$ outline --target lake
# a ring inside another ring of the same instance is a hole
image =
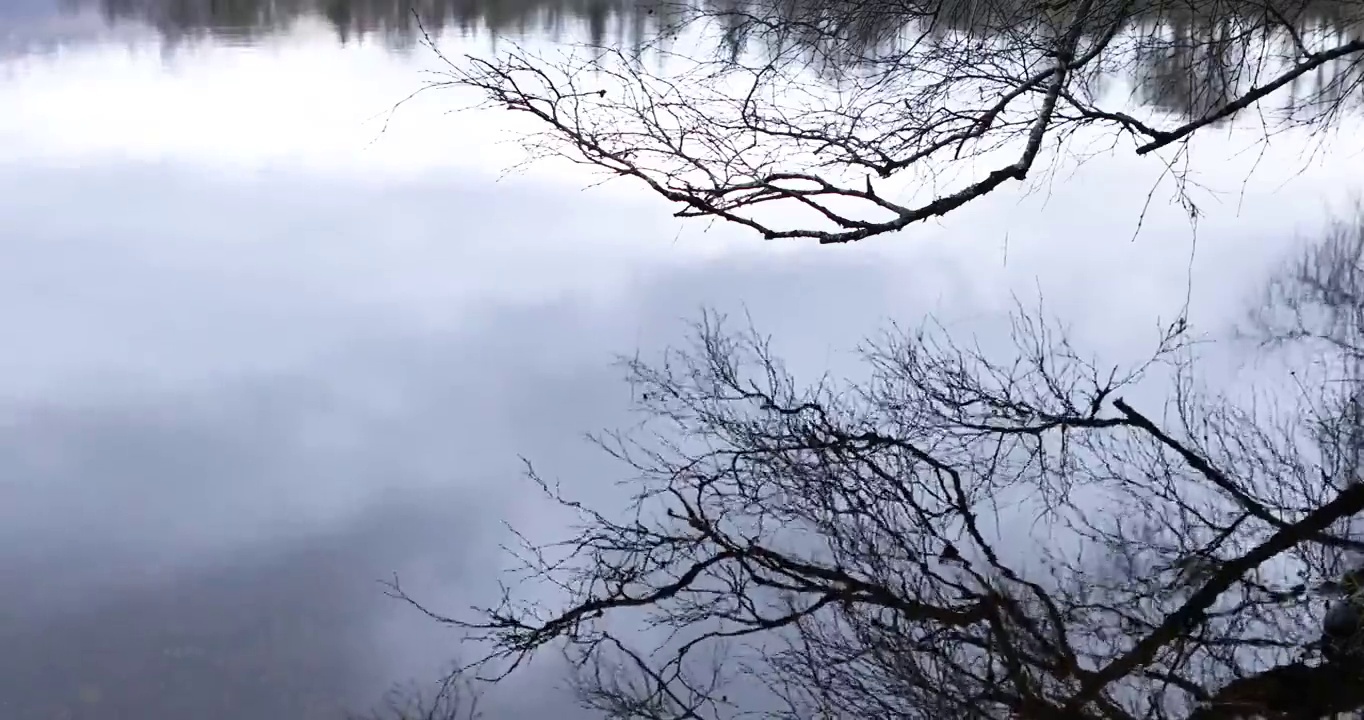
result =
[[[0,445],[0,718],[323,719],[370,706],[392,682],[433,679],[459,652],[454,636],[385,594],[379,582],[399,573],[410,591],[451,610],[493,599],[507,521],[544,530],[554,521],[522,476],[521,456],[583,494],[605,497],[623,470],[584,440],[582,433],[630,424],[629,394],[612,359],[678,342],[703,306],[750,315],[800,374],[855,369],[854,344],[891,320],[913,323],[929,314],[997,339],[1014,298],[1045,301],[1085,346],[1116,360],[1139,355],[1188,298],[1195,323],[1220,333],[1253,302],[1265,278],[1334,212],[1348,209],[1364,150],[1358,118],[1346,117],[1324,152],[1309,134],[1286,132],[1261,149],[1232,131],[1213,130],[1192,146],[1202,215],[1194,225],[1160,182],[1162,166],[1126,154],[1107,156],[993,195],[934,223],[845,247],[763,242],[741,229],[673,218],[669,205],[623,180],[596,187],[575,168],[554,164],[509,174],[523,125],[492,109],[450,113],[471,103],[457,91],[427,93],[395,110],[440,64],[415,38],[407,7],[382,0],[109,0],[68,3],[8,0],[0,8]],[[476,0],[421,6],[446,53],[490,54],[509,39],[546,47],[591,38],[628,44],[649,32],[647,16],[614,0]],[[546,664],[489,703],[490,717],[568,719],[557,668]]]

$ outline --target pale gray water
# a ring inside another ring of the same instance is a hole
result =
[[[90,718],[294,718],[364,704],[395,679],[432,676],[459,648],[423,618],[382,596],[376,581],[399,571],[438,606],[454,609],[491,591],[502,519],[546,523],[518,477],[521,454],[585,493],[605,492],[614,468],[580,439],[581,432],[625,423],[626,393],[608,364],[613,353],[661,348],[702,305],[749,309],[800,371],[846,366],[852,342],[890,317],[909,322],[932,310],[990,331],[1013,291],[1030,298],[1037,290],[1097,349],[1118,356],[1138,352],[1182,301],[1193,231],[1161,193],[1137,243],[1129,242],[1139,209],[1159,170],[1129,159],[1099,161],[1030,194],[1009,191],[909,234],[845,248],[763,245],[732,229],[675,223],[664,205],[621,184],[583,193],[581,180],[558,170],[496,181],[505,150],[485,143],[496,116],[444,116],[439,95],[412,106],[380,137],[375,119],[420,82],[423,52],[392,53],[381,43],[339,43],[327,22],[305,18],[267,37],[228,31],[163,52],[163,34],[134,24],[108,29],[98,13],[63,17],[44,3],[11,0],[0,7],[5,58],[0,75],[0,359],[0,718]],[[1201,147],[1211,188],[1196,238],[1194,315],[1212,324],[1234,316],[1276,259],[1345,198],[1359,160],[1347,134],[1337,151],[1284,184],[1305,153],[1293,138],[1274,144],[1241,199],[1241,177],[1256,159],[1216,136]],[[493,705],[506,717],[565,717],[551,670]]]

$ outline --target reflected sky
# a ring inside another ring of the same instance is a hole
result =
[[[459,99],[435,94],[404,108],[381,135],[385,111],[419,84],[429,58],[334,42],[323,29],[305,27],[278,41],[248,48],[201,44],[166,58],[155,48],[106,40],[4,61],[0,87],[0,329],[8,351],[0,355],[0,699],[0,717],[8,718],[271,718],[330,717],[408,676],[428,677],[456,652],[448,636],[381,595],[375,581],[401,571],[415,593],[451,610],[491,593],[503,519],[554,532],[518,480],[521,454],[585,494],[607,493],[616,469],[582,440],[581,432],[628,424],[626,390],[609,364],[615,353],[656,350],[677,339],[702,305],[751,314],[799,374],[850,368],[852,344],[891,318],[912,323],[931,311],[966,330],[994,333],[1013,298],[1043,296],[1085,345],[1116,361],[1142,352],[1182,302],[1192,268],[1193,318],[1213,328],[1235,316],[1276,261],[1345,201],[1362,156],[1352,125],[1319,157],[1290,134],[1260,156],[1216,134],[1197,147],[1203,216],[1195,230],[1161,185],[1134,241],[1138,218],[1161,168],[1134,158],[1101,159],[1047,182],[1002,192],[934,225],[848,247],[764,244],[729,227],[675,222],[666,206],[621,183],[583,191],[584,179],[560,169],[500,177],[510,157],[505,116],[442,112]],[[566,717],[548,675],[495,702],[504,717]]]

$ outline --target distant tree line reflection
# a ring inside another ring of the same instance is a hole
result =
[[[637,47],[657,36],[687,10],[679,5],[689,0],[63,0],[75,6],[97,6],[110,23],[133,21],[153,26],[170,42],[207,35],[228,43],[252,43],[309,19],[325,21],[341,42],[378,38],[395,48],[412,48],[421,37],[421,28],[436,35],[544,36],[587,41],[595,44]],[[1134,0],[1128,13],[1137,39],[1114,48],[1128,55],[1091,79],[1099,85],[1125,75],[1140,102],[1182,116],[1196,116],[1243,93],[1264,66],[1246,54],[1295,40],[1291,37],[1249,38],[1248,31],[1288,23],[1310,32],[1349,37],[1364,29],[1364,0]],[[789,27],[821,27],[817,36],[785,38],[814,47],[829,43],[827,17],[840,16],[839,52],[852,55],[886,41],[896,30],[917,20],[903,2],[855,0],[694,0],[707,15],[746,14],[757,2],[776,6],[778,13],[797,20]],[[1008,32],[1067,0],[940,0],[931,3],[936,32]],[[1295,80],[1291,88],[1274,96],[1292,118],[1295,102],[1311,98],[1303,114],[1320,113],[1320,106],[1346,107],[1364,96],[1364,65],[1356,57]],[[756,15],[771,16],[771,6]],[[746,40],[735,37],[735,50]]]
[[[229,42],[254,42],[263,37],[290,29],[306,18],[322,19],[332,26],[341,42],[378,36],[399,47],[414,45],[422,28],[434,33],[454,32],[467,35],[482,31],[522,36],[560,34],[581,24],[592,41],[600,43],[643,38],[657,26],[650,23],[651,9],[633,0],[66,0],[73,6],[97,5],[109,23],[131,21],[148,24],[172,40],[208,35]]]

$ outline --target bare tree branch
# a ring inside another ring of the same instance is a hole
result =
[[[1005,0],[754,0],[674,8],[661,34],[690,44],[718,42],[730,50],[717,58],[656,47],[661,69],[648,71],[635,53],[599,47],[553,57],[515,48],[496,57],[448,59],[448,73],[431,87],[460,86],[481,90],[489,106],[529,114],[544,129],[525,139],[533,158],[551,154],[642,183],[679,208],[677,216],[718,218],[750,228],[768,239],[809,238],[824,243],[850,242],[896,231],[947,214],[1012,182],[1026,180],[1043,154],[1061,152],[1078,133],[1129,141],[1137,156],[1181,145],[1199,131],[1256,107],[1265,136],[1293,126],[1327,127],[1344,107],[1357,102],[1364,48],[1359,9],[1350,0],[1330,6],[1308,0],[1218,0],[1155,3],[1142,0],[1068,0],[1048,5]],[[1124,74],[1134,79],[1146,102],[1135,104],[1104,90]],[[903,176],[890,187],[877,188],[871,181]],[[1270,97],[1283,97],[1281,111],[1264,106]]]
[[[433,688],[425,688],[420,684],[414,682],[396,685],[390,689],[376,706],[363,714],[351,714],[348,720],[481,720],[483,715],[479,707],[480,696],[478,691],[456,673],[451,673],[435,684]]]

